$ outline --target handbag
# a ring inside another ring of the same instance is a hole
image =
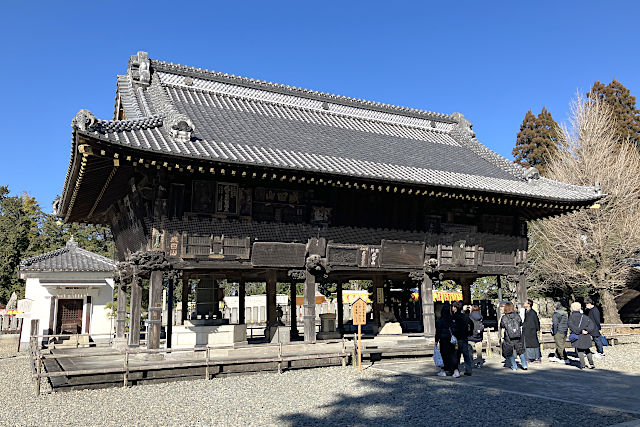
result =
[[[434,348],[433,357],[434,363],[436,367],[444,367],[444,364],[442,356],[440,351],[438,345],[435,345]]]
[[[579,337],[579,335],[575,333],[571,332],[573,333],[570,333],[568,338],[571,343],[578,341]],[[580,328],[583,317],[583,315],[581,315],[581,318],[579,323],[578,328]]]
[[[452,345],[456,346],[458,342],[456,337],[455,337],[451,331],[450,327],[449,329],[450,333],[451,333],[451,337],[450,341]]]

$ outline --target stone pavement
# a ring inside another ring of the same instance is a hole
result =
[[[487,390],[496,390],[504,392],[570,403],[583,404],[586,395],[589,406],[613,409],[633,414],[640,418],[640,375],[606,370],[579,370],[577,366],[548,362],[529,365],[528,371],[520,370],[516,372],[504,367],[501,359],[488,359],[482,369],[474,369],[471,377],[463,376],[458,378],[434,376],[438,370],[431,360],[399,361],[385,361],[377,362],[367,368],[401,375],[426,376],[445,382],[454,382]]]

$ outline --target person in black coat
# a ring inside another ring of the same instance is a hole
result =
[[[439,347],[444,363],[444,367],[438,375],[441,376],[451,375],[457,373],[459,377],[458,367],[459,359],[455,345],[451,343],[452,331],[453,325],[451,311],[451,306],[449,302],[445,302],[441,308],[441,316],[436,322],[436,327],[435,342]]]
[[[587,314],[594,325],[592,334],[593,340],[596,346],[597,352],[596,357],[604,357],[603,342],[601,332],[601,323],[600,321],[601,317],[599,309],[595,306],[590,298],[585,298],[585,305],[588,310]]]
[[[516,311],[514,306],[510,301],[504,305],[504,314],[500,321],[500,328],[504,330],[504,336],[502,344],[502,354],[509,363],[512,370],[517,370],[517,366],[514,353],[518,355],[520,359],[522,368],[525,370],[529,369],[524,355],[525,351],[524,342],[522,335],[522,320]]]
[[[585,369],[585,353],[586,355],[591,369],[595,368],[591,351],[590,350],[592,343],[591,334],[595,326],[588,316],[582,313],[581,312],[581,305],[578,301],[571,304],[571,313],[568,320],[568,326],[571,333],[569,337],[572,345],[577,351],[580,361],[580,369]]]
[[[539,344],[538,334],[540,330],[540,324],[538,316],[536,312],[533,308],[533,301],[529,299],[524,303],[525,311],[525,315],[522,329],[524,338],[525,350],[526,357],[529,362],[540,363],[541,359],[540,342]]]
[[[475,353],[474,366],[480,368],[482,367],[484,361],[482,352],[483,348],[483,334],[484,330],[483,317],[480,311],[480,306],[473,304],[469,319],[471,320],[473,327],[473,331],[471,336],[469,336],[468,340]]]
[[[460,356],[463,356],[464,362],[464,374],[468,376],[472,376],[472,361],[473,357],[472,350],[467,338],[473,334],[473,324],[468,315],[463,310],[463,305],[461,301],[457,301],[452,304],[451,310],[452,312],[452,322],[453,326],[452,331],[457,340],[457,357],[459,365]]]

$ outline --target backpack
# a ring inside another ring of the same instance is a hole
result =
[[[508,315],[504,317],[506,319],[504,323],[506,334],[509,339],[519,339],[521,336],[521,330],[520,325],[514,316],[510,316]]]
[[[472,334],[473,338],[480,339],[482,336],[484,329],[484,325],[481,320],[471,319],[473,323],[473,332]]]

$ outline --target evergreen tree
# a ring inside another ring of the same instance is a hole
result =
[[[557,125],[552,116],[544,106],[542,110],[537,117],[529,110],[526,114],[517,137],[516,144],[513,150],[514,162],[525,166],[536,167],[542,175],[546,170],[546,166],[549,160],[557,150]]]
[[[12,292],[17,292],[21,298],[24,291],[24,282],[18,278],[18,268],[21,260],[58,249],[63,248],[72,235],[81,248],[109,257],[113,257],[114,251],[114,242],[109,228],[98,225],[65,224],[53,215],[44,213],[35,198],[25,193],[19,196],[10,196],[8,187],[0,185],[0,303],[6,303]]]
[[[591,91],[587,95],[588,97],[603,101],[612,108],[614,117],[617,122],[616,129],[620,142],[628,141],[635,146],[640,148],[640,112],[636,107],[636,99],[624,85],[614,79],[610,84],[606,85],[598,81],[595,82]]]
[[[9,196],[9,189],[5,186],[0,186],[0,303],[5,304],[15,290],[21,296],[22,284],[17,275],[17,269],[21,260],[28,249],[33,232],[34,220],[28,213],[21,197],[17,196]]]

